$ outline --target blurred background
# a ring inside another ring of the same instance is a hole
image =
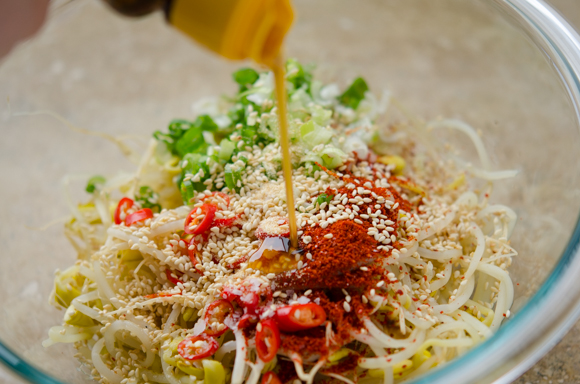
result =
[[[14,101],[20,111],[37,111],[40,106],[57,111],[71,121],[90,129],[112,133],[121,132],[136,136],[145,136],[150,130],[164,128],[171,117],[189,117],[191,103],[201,97],[232,91],[235,87],[228,77],[217,77],[209,81],[197,81],[195,74],[216,71],[229,73],[240,64],[224,62],[206,53],[191,55],[175,50],[188,48],[185,38],[176,34],[176,38],[184,40],[183,44],[165,46],[163,37],[156,35],[150,27],[162,23],[160,15],[141,21],[131,21],[141,33],[148,34],[146,39],[135,40],[123,35],[118,18],[112,16],[99,25],[78,17],[75,10],[59,12],[58,18],[74,25],[79,38],[99,43],[86,45],[86,49],[79,51],[75,44],[68,45],[67,40],[49,41],[42,33],[35,39],[44,39],[41,45],[46,62],[30,65],[30,79],[6,77],[1,74],[14,72],[18,61],[0,61],[0,89],[18,89],[22,83],[28,81],[27,87],[37,88],[39,92]],[[109,142],[74,134],[62,135],[63,125],[44,116],[26,116],[26,124],[17,124],[16,128],[24,131],[17,137],[38,142],[37,134],[30,126],[59,132],[64,141],[60,147],[67,149],[66,159],[84,158],[85,162],[77,167],[69,161],[48,161],[43,159],[55,159],[59,156],[49,145],[27,145],[20,140],[3,146],[1,174],[12,180],[21,180],[23,186],[28,185],[26,177],[39,178],[43,174],[63,174],[85,172],[87,177],[102,170],[100,152],[106,153],[112,147]],[[514,383],[519,384],[580,383],[580,323],[578,323],[552,351]],[[29,214],[23,219],[29,228],[39,228],[66,212],[62,199],[55,202],[50,203],[35,215]],[[580,31],[580,2],[573,0],[550,0],[552,4]],[[132,45],[146,40],[160,60],[154,61],[122,54],[123,44]],[[394,92],[407,102],[416,97],[412,84],[422,79],[405,79],[406,69],[400,68],[402,79],[391,84]],[[1,318],[0,327],[14,330],[14,340],[26,337],[43,337],[29,334],[36,331],[18,325],[19,316],[14,316],[11,324],[11,318]],[[7,166],[5,159],[16,158],[16,154],[36,159],[28,175],[14,175],[18,168]],[[47,254],[62,249],[65,254],[71,254],[61,233],[59,224],[49,230],[55,233],[54,243],[46,244]],[[57,42],[59,53],[66,58],[78,55],[90,58],[90,66],[82,68],[52,58]],[[90,78],[91,73],[102,71],[126,70],[128,76],[114,83],[105,78]],[[46,185],[37,185],[33,191],[3,197],[20,202],[27,196],[43,196],[52,193]],[[36,264],[34,260],[19,262],[18,270],[0,270],[0,277],[4,278],[21,272],[23,267],[34,271],[48,267]],[[24,383],[0,365],[0,383]],[[11,52],[24,62],[30,53],[27,42]],[[33,283],[19,297],[43,295],[48,297],[48,292],[38,292],[39,287]],[[428,109],[420,110],[431,117],[437,113],[446,114],[445,108],[435,103]],[[151,71],[152,62],[160,67],[156,69],[161,76],[147,78],[147,84],[140,83],[144,75]],[[82,106],[59,103],[60,99],[72,95],[82,101]],[[110,159],[126,170],[132,169],[130,163],[120,155],[117,159]],[[336,21],[338,27],[346,31],[353,26],[347,17]],[[99,95],[107,95],[106,105],[118,105],[117,109],[103,109]],[[27,258],[19,246],[7,251],[16,257]],[[3,217],[21,214],[14,205],[14,210],[0,211]],[[184,98],[182,92],[171,92],[179,88],[192,89],[191,97]],[[426,74],[429,69],[418,67],[408,71]],[[65,354],[69,346],[54,349],[54,353]],[[54,89],[57,82],[59,91],[48,95],[44,89]],[[3,229],[0,238],[15,235]],[[187,77],[175,75],[188,71],[192,74]],[[34,243],[36,234],[32,231],[29,242]],[[106,41],[115,41],[115,47],[111,48]],[[117,95],[110,89],[124,89]],[[43,29],[54,28],[49,22]],[[134,120],[127,122],[127,116],[134,116]],[[405,84],[406,88],[397,88],[397,84]],[[12,112],[0,109],[0,114]],[[41,310],[30,315],[39,316]],[[440,86],[437,92],[446,92]],[[489,41],[494,42],[494,36],[490,36]],[[36,356],[26,356],[33,361]],[[105,12],[100,5],[98,12]],[[359,52],[366,54],[366,47]],[[324,59],[324,47],[320,55]],[[305,45],[316,43],[304,41]],[[37,156],[40,150],[44,156]],[[142,110],[149,111],[143,116]]]

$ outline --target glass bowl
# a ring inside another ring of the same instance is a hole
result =
[[[578,126],[580,103],[580,45],[578,36],[557,13],[541,0],[492,0],[488,1],[432,0],[397,1],[295,0],[298,18],[286,45],[288,56],[319,64],[318,71],[324,78],[345,84],[357,75],[365,76],[375,93],[388,88],[414,116],[430,119],[440,116],[459,118],[478,128],[497,168],[520,170],[516,178],[498,183],[493,199],[510,205],[520,216],[512,242],[519,252],[510,271],[517,291],[511,316],[497,334],[462,357],[415,380],[421,383],[509,383],[545,354],[570,327],[579,313],[580,235],[577,220],[580,209],[580,138]],[[63,313],[48,304],[54,270],[72,264],[76,254],[60,230],[68,212],[61,181],[68,175],[72,201],[83,200],[83,182],[88,176],[135,168],[105,136],[114,134],[146,139],[154,130],[163,129],[173,117],[192,118],[191,103],[201,98],[235,90],[229,74],[242,64],[223,61],[193,44],[177,32],[167,27],[159,14],[133,21],[114,15],[99,2],[78,0],[62,6],[54,4],[48,23],[37,37],[13,51],[0,65],[1,127],[0,170],[3,177],[0,189],[0,291],[0,359],[26,379],[34,383],[90,382],[74,360],[72,346],[57,345],[45,350],[41,345],[49,327],[60,323]],[[101,134],[86,134],[79,127]]]

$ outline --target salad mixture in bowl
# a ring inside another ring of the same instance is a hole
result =
[[[62,325],[52,327],[44,344],[73,343],[80,362],[95,380],[105,383],[272,383],[328,381],[352,383],[392,383],[415,377],[458,356],[490,337],[509,315],[515,291],[507,269],[517,252],[508,243],[517,218],[508,206],[488,204],[494,181],[514,176],[514,171],[494,171],[476,130],[458,120],[441,120],[425,123],[411,116],[401,123],[389,118],[399,104],[387,92],[377,98],[363,78],[356,78],[346,90],[314,80],[310,69],[291,59],[285,64],[295,200],[299,245],[295,248],[290,245],[285,189],[282,174],[273,74],[246,68],[233,73],[240,90],[233,96],[201,101],[196,105],[199,115],[194,121],[174,120],[165,131],[157,131],[134,174],[91,177],[86,187],[91,198],[73,207],[64,231],[79,253],[73,266],[57,272],[51,301],[65,309]],[[448,155],[449,149],[430,133],[447,127],[471,140],[480,160],[478,167]]]

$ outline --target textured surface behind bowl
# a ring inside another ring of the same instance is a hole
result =
[[[60,13],[35,40],[16,50],[0,67],[0,96],[11,101],[1,107],[0,171],[4,179],[0,191],[0,215],[4,218],[0,231],[0,339],[36,365],[69,382],[81,382],[70,346],[55,346],[46,352],[40,345],[50,325],[59,323],[62,313],[47,305],[53,270],[69,265],[75,254],[62,235],[61,222],[42,231],[32,230],[68,214],[59,184],[66,174],[86,175],[133,169],[131,165],[109,141],[69,131],[63,124],[47,116],[10,116],[15,113],[48,110],[58,113],[78,126],[110,133],[147,136],[151,131],[162,128],[174,117],[191,117],[190,103],[208,95],[217,95],[234,89],[229,73],[236,67],[192,46],[185,38],[164,27],[159,17],[127,22],[108,13],[99,3],[78,0],[77,5]],[[522,253],[515,261],[513,273],[517,287],[516,309],[537,289],[560,253],[578,213],[578,154],[580,147],[570,108],[556,79],[539,53],[526,40],[486,8],[459,0],[434,1],[414,0],[414,8],[407,2],[367,1],[364,8],[350,1],[297,1],[300,18],[288,42],[289,54],[310,62],[319,62],[327,79],[349,79],[362,73],[376,92],[388,87],[417,117],[459,117],[481,129],[496,165],[523,171],[515,180],[501,184],[493,201],[510,202],[522,219],[513,241]],[[82,198],[82,182],[72,185],[77,198]]]

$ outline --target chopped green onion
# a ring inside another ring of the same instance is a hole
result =
[[[155,139],[166,144],[169,151],[173,154],[182,157],[186,154],[195,152],[202,153],[206,150],[207,145],[203,136],[203,131],[213,132],[218,131],[218,126],[209,115],[202,115],[197,117],[195,121],[191,122],[184,120],[174,120],[169,124],[168,133],[163,133],[157,130],[153,135]]]
[[[245,120],[246,120],[245,115],[245,108],[243,104],[239,103],[238,103],[233,106],[233,107],[229,109],[227,115],[230,119],[232,121],[232,125],[235,126],[238,124],[244,124]]]
[[[241,135],[246,144],[251,146],[255,143],[257,136],[257,132],[256,128],[250,127],[243,127],[241,130]]]
[[[331,130],[322,127],[317,124],[312,120],[311,120],[304,124],[300,128],[300,132],[301,140],[304,144],[310,148],[312,148],[320,144],[326,144],[331,140],[333,133]]]
[[[310,108],[311,118],[314,122],[322,126],[326,126],[330,123],[332,115],[332,111],[328,109],[326,109],[318,105],[315,105]]]
[[[304,68],[297,60],[293,59],[288,59],[286,63],[286,80],[293,85],[294,90],[298,89],[304,86],[307,92],[310,92],[310,87],[312,80],[312,74],[304,69]]]
[[[323,170],[314,162],[312,161],[308,161],[306,162],[300,161],[304,163],[304,166],[306,170],[306,174],[311,177],[314,177],[315,173],[315,172]],[[323,161],[320,159],[315,161],[319,163],[320,165]]]
[[[334,197],[334,195],[327,195],[326,193],[322,193],[324,194],[321,194],[317,197],[316,202],[319,205],[321,205],[326,202],[326,203],[330,203]]]
[[[151,187],[147,186],[141,186],[138,192],[135,197],[135,201],[139,202],[142,208],[149,208],[156,212],[161,212],[161,206],[158,202],[159,197],[157,193],[155,193]]]
[[[258,80],[259,76],[258,72],[251,68],[243,68],[233,73],[234,81],[240,85],[240,93],[248,89],[248,85],[254,84]]]
[[[178,155],[182,157],[189,153],[200,153],[206,150],[207,146],[201,129],[197,127],[193,127],[189,130],[176,142],[175,149]]]
[[[218,126],[210,116],[206,115],[202,115],[197,117],[193,124],[195,127],[199,127],[203,131],[208,131],[213,132],[218,130],[219,128]]]
[[[218,158],[225,161],[229,161],[233,154],[235,149],[236,149],[236,144],[231,141],[228,139],[223,139],[220,143],[220,149],[218,154]]]
[[[241,183],[239,188],[238,186],[238,182],[242,183],[241,182],[241,172],[238,170],[234,169],[234,168],[231,164],[227,164],[225,168],[224,180],[226,185],[231,191],[236,191],[237,193],[240,189],[241,185]]]
[[[344,152],[337,148],[329,145],[324,148],[321,153],[321,157],[323,161],[323,165],[329,169],[333,169],[342,165],[347,156]]]
[[[350,86],[339,98],[340,103],[353,109],[356,109],[361,101],[365,97],[365,93],[369,90],[368,85],[362,77],[357,77]]]
[[[186,154],[180,164],[182,171],[178,180],[178,184],[182,195],[183,201],[187,204],[189,203],[190,199],[194,197],[196,191],[198,192],[206,189],[206,185],[202,182],[210,177],[210,171],[207,164],[208,156],[196,153],[189,153],[191,154]],[[202,176],[199,181],[193,181],[189,179],[186,180],[186,176],[190,175],[193,176],[197,175],[199,172]]]
[[[94,193],[97,188],[98,185],[103,184],[107,181],[106,180],[103,176],[97,175],[92,177],[88,180],[86,188],[85,187],[86,192],[90,193]]]
[[[179,119],[175,119],[170,122],[170,123],[168,127],[169,135],[173,138],[178,138],[182,136],[184,132],[185,132],[192,127],[192,123],[190,121]]]

